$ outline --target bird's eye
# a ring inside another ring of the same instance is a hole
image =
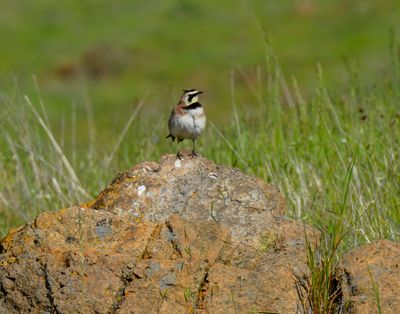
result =
[[[187,98],[188,102],[191,102],[192,101],[194,97],[196,97],[197,94],[189,94]]]

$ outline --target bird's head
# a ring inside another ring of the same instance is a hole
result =
[[[187,90],[183,90],[183,94],[181,98],[181,102],[182,101],[186,104],[184,105],[189,105],[198,102],[198,95],[202,94],[204,92],[202,91],[198,91],[194,89],[191,89]]]

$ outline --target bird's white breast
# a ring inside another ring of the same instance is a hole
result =
[[[202,107],[193,109],[185,110],[186,114],[174,117],[171,122],[171,133],[176,137],[182,139],[196,139],[201,133],[205,127],[206,119],[204,112]]]
[[[202,107],[198,107],[198,108],[186,110],[185,111],[190,114],[190,115],[194,117],[198,117],[204,114],[203,108]]]
[[[203,130],[205,127],[206,122],[206,118],[205,115],[201,115],[194,118],[194,126],[196,130],[196,132],[200,135]]]

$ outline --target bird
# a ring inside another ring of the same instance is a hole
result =
[[[203,91],[199,91],[195,89],[185,89],[177,105],[173,108],[168,121],[169,132],[170,132],[166,138],[171,138],[173,142],[177,138],[178,144],[185,139],[191,139],[193,144],[191,154],[192,158],[198,155],[195,150],[195,141],[200,135],[204,129],[206,124],[206,117],[202,106],[198,101],[199,95],[203,93]],[[179,151],[176,156],[181,159]]]

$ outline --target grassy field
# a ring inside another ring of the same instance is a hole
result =
[[[381,238],[399,240],[400,212],[400,114],[399,63],[395,60],[387,77],[376,84],[364,86],[355,77],[351,84],[341,89],[330,90],[325,86],[322,70],[314,94],[305,99],[297,89],[281,89],[286,85],[277,65],[271,62],[268,67],[271,74],[249,82],[253,95],[253,107],[238,105],[243,100],[235,95],[235,75],[232,76],[231,93],[232,99],[229,111],[230,122],[222,130],[211,120],[198,146],[203,155],[217,162],[232,165],[280,187],[288,200],[288,214],[331,232],[338,219],[344,222],[348,229],[343,249]],[[92,124],[90,113],[87,118],[89,145],[82,150],[77,144],[81,135],[75,129],[76,111],[60,122],[63,136],[56,138],[53,134],[44,106],[17,92],[13,97],[3,94],[0,99],[3,106],[0,144],[3,149],[0,161],[1,233],[32,218],[41,211],[54,209],[86,201],[94,197],[118,172],[144,160],[157,160],[162,154],[175,152],[177,147],[165,140],[168,111],[158,116],[144,116],[146,102],[139,101],[119,132],[103,141],[96,140],[97,128]],[[347,183],[349,179],[347,199]]]
[[[157,160],[164,154],[177,152],[177,146],[165,140],[169,112],[183,88],[197,87],[206,90],[203,100],[209,118],[208,126],[197,146],[202,155],[217,162],[234,166],[278,186],[288,200],[288,215],[324,230],[327,258],[376,239],[400,240],[400,56],[398,33],[399,1],[281,1],[278,5],[267,1],[203,3],[192,1],[164,1],[157,4],[121,0],[118,6],[105,1],[64,2],[61,6],[48,0],[36,2],[4,1],[0,5],[0,29],[5,30],[0,46],[0,236],[7,234],[8,230],[34,218],[40,212],[69,206],[93,199],[118,172],[144,160]],[[335,262],[330,259],[329,264],[334,272]]]

